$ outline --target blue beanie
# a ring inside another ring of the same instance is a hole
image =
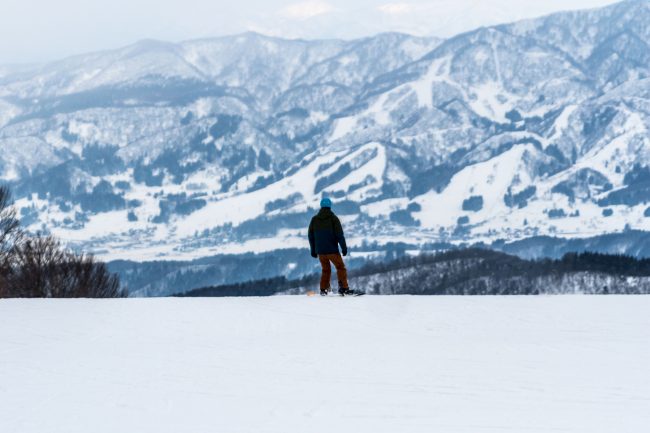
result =
[[[331,208],[332,206],[332,201],[328,198],[323,198],[320,203],[320,206],[323,208]]]

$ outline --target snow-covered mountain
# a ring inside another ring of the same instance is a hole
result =
[[[360,40],[284,40],[251,33],[231,37],[174,44],[147,40],[119,50],[84,55],[33,68],[0,68],[0,178],[13,184],[24,221],[33,230],[49,229],[70,244],[82,246],[110,259],[186,258],[304,246],[307,221],[322,194],[332,196],[352,244],[363,250],[363,243],[514,240],[537,235],[590,236],[630,229],[650,230],[650,69],[650,3],[646,0],[629,0],[606,8],[568,13],[478,30],[443,41],[398,34],[384,34]]]

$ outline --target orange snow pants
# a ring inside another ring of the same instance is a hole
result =
[[[334,263],[336,270],[339,288],[348,288],[347,271],[342,257],[339,253],[318,255],[322,270],[320,285],[320,289],[326,289],[330,287],[331,272],[331,266],[330,262]]]

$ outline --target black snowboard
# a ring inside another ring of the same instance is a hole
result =
[[[355,291],[353,289],[352,293],[344,295],[340,295],[339,293],[339,296],[344,297],[357,297],[362,296],[366,294],[365,292]]]
[[[319,295],[323,297],[328,297],[332,295],[334,296],[343,297],[357,297],[366,295],[366,293],[365,292],[353,291],[352,293],[344,295],[342,295],[338,293],[330,292],[330,294],[326,295]],[[311,291],[306,293],[309,296],[319,296],[318,292],[313,292]]]

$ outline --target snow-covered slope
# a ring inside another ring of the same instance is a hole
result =
[[[28,433],[138,432],[142,433],[211,432],[427,432],[488,433],[498,431],[519,431],[583,433],[643,432],[650,422],[649,298],[628,296],[498,297],[414,297],[310,298],[304,296],[244,299],[4,300],[0,303],[2,361],[0,371],[0,431]]]
[[[7,71],[0,79],[0,178],[13,184],[24,221],[33,230],[51,230],[70,245],[82,247],[109,259],[189,259],[209,255],[305,246],[304,229],[322,194],[332,195],[354,247],[369,239],[382,243],[466,242],[521,239],[536,235],[584,237],[630,229],[650,230],[650,68],[649,1],[631,0],[600,9],[567,13],[472,31],[443,41],[390,33],[353,41],[282,40],[253,33],[175,44],[148,40],[121,49],[79,56],[43,66]]]

